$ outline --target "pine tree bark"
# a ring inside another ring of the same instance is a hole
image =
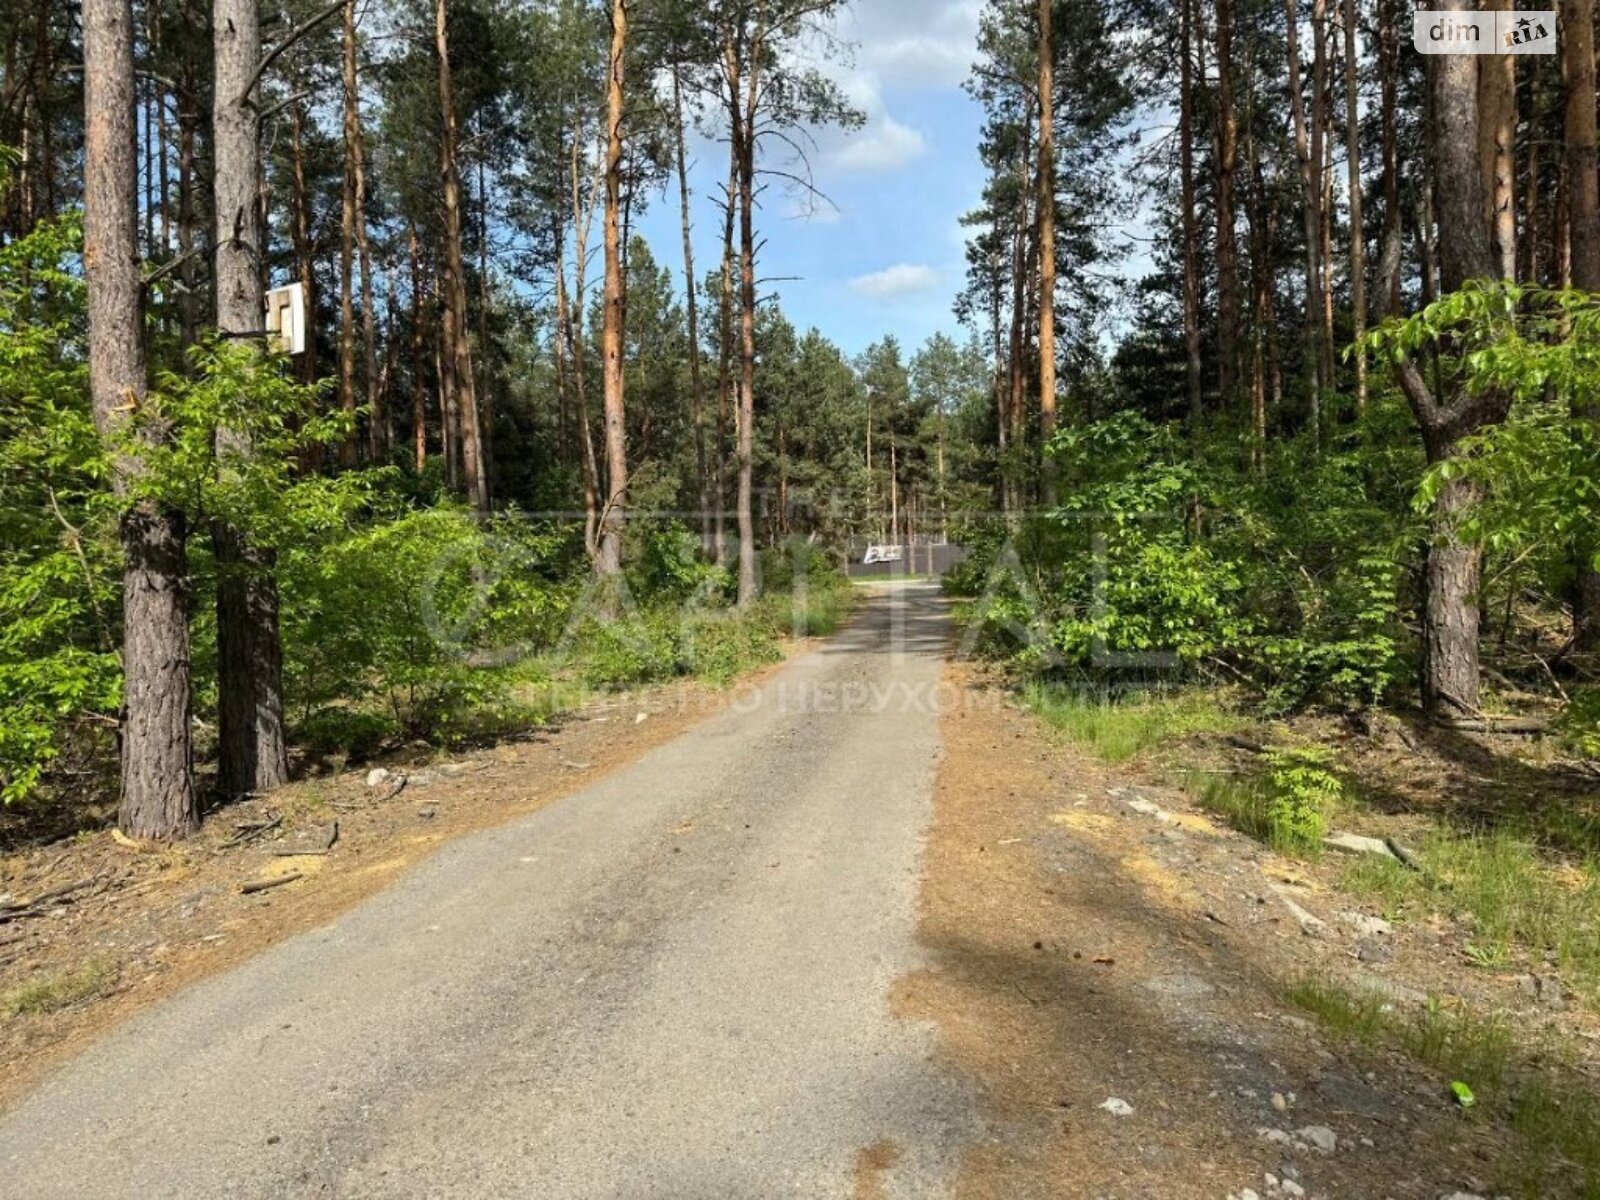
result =
[[[1594,0],[1565,0],[1561,20],[1563,63],[1566,85],[1564,144],[1567,163],[1567,199],[1571,286],[1587,292],[1600,292],[1600,179],[1597,175],[1596,125],[1596,77],[1594,61]]]
[[[1285,0],[1287,23],[1288,81],[1295,149],[1300,165],[1305,262],[1305,370],[1308,392],[1308,423],[1315,437],[1320,424],[1324,385],[1322,342],[1323,313],[1322,276],[1320,257],[1322,213],[1321,167],[1322,161],[1320,97],[1322,89],[1319,65],[1314,67],[1312,89],[1317,109],[1308,122],[1303,92],[1299,39],[1299,16],[1296,0]],[[1323,0],[1315,0],[1314,29],[1321,23]]]
[[[277,592],[271,554],[249,544],[240,532],[219,522],[212,529],[218,573],[217,596],[219,725],[219,785],[228,796],[269,791],[287,782],[288,768],[283,726],[282,671]],[[253,344],[264,323],[264,293],[261,274],[265,232],[261,214],[259,133],[256,103],[250,91],[261,59],[258,0],[215,0],[213,11],[213,125],[216,238],[214,270],[218,333]],[[241,430],[223,428],[216,433],[219,458],[250,454],[250,437]]]
[[[410,270],[411,302],[410,306],[411,376],[414,463],[416,472],[420,475],[426,468],[428,443],[427,430],[426,391],[424,383],[423,287],[419,239],[414,226],[408,226],[407,244]]]
[[[1234,98],[1233,17],[1231,0],[1216,0],[1216,53],[1218,77],[1216,96],[1214,178],[1217,234],[1216,267],[1218,282],[1218,354],[1219,388],[1224,406],[1233,404],[1239,385],[1241,354],[1241,290],[1236,228],[1235,178],[1237,170],[1238,144],[1237,119]]]
[[[444,230],[442,353],[449,363],[451,401],[456,409],[461,447],[462,477],[469,502],[481,516],[491,511],[488,479],[485,467],[469,331],[462,239],[462,224],[457,147],[458,132],[448,34],[448,0],[435,0],[435,45],[438,62],[438,88],[441,117],[440,168]]]
[[[1401,308],[1401,280],[1400,267],[1403,224],[1402,220],[1398,155],[1399,32],[1396,12],[1401,0],[1378,0],[1378,48],[1379,52],[1382,186],[1384,201],[1384,233],[1378,301],[1381,315],[1398,315]]]
[[[1571,286],[1584,292],[1600,292],[1600,179],[1597,175],[1596,123],[1596,79],[1594,49],[1594,0],[1565,0],[1562,11],[1562,50],[1566,89],[1564,125]],[[1577,581],[1573,599],[1575,644],[1586,651],[1600,647],[1600,572],[1595,569],[1596,548],[1593,539],[1584,538],[1577,547]],[[1580,395],[1574,403],[1574,416],[1590,424],[1600,419],[1600,405],[1592,395]]]
[[[703,557],[709,562],[715,555],[715,535],[712,520],[712,485],[709,471],[706,408],[703,392],[698,314],[698,286],[695,274],[684,113],[680,69],[675,65],[672,71],[672,89],[676,159],[678,176],[685,285],[685,297],[689,367],[689,398],[693,428]]]
[[[305,167],[304,138],[304,110],[299,103],[290,107],[291,137],[291,207],[296,276],[302,288],[308,321],[312,320],[316,311],[315,264],[310,222],[310,200]],[[315,337],[308,336],[298,364],[301,382],[309,384],[318,379]]]
[[[1039,256],[1040,462],[1043,501],[1053,508],[1056,498],[1054,471],[1048,448],[1055,432],[1057,416],[1056,344],[1055,327],[1056,255],[1055,209],[1056,201],[1054,114],[1054,40],[1052,34],[1052,11],[1054,0],[1038,0],[1039,39],[1038,50],[1039,65],[1040,133],[1036,208],[1039,232]]]
[[[135,495],[140,466],[136,451],[116,456],[114,484],[124,507],[119,529],[123,556],[124,641],[123,646],[124,698],[120,734],[121,765],[119,827],[131,837],[168,839],[185,836],[199,826],[199,805],[192,778],[186,527],[183,518]],[[84,264],[88,300],[90,388],[96,427],[107,442],[120,442],[145,401],[147,390],[142,280],[137,244],[137,180],[132,7],[128,0],[85,0],[82,7],[85,125],[84,170]],[[160,430],[150,423],[140,433],[147,439],[159,438]]]
[[[713,525],[715,541],[715,563],[724,568],[729,563],[726,524],[727,491],[726,466],[728,460],[727,431],[734,400],[733,368],[734,306],[734,237],[737,206],[738,149],[730,145],[729,172],[725,188],[719,302],[719,345],[717,415],[713,472],[716,501]]]
[[[1182,291],[1186,373],[1186,390],[1190,415],[1197,428],[1203,415],[1201,341],[1199,321],[1199,274],[1194,155],[1194,74],[1193,65],[1195,38],[1193,9],[1198,0],[1180,0],[1180,102],[1179,125],[1180,193],[1183,276]]]
[[[1430,515],[1431,533],[1424,570],[1425,593],[1420,685],[1425,708],[1437,715],[1476,716],[1479,699],[1479,615],[1480,548],[1462,539],[1459,520],[1478,500],[1473,482],[1459,475],[1442,486]],[[1491,277],[1495,269],[1486,213],[1479,147],[1477,58],[1464,55],[1439,55],[1428,58],[1432,144],[1440,227],[1451,232],[1438,245],[1442,289],[1452,293],[1469,279]],[[1436,464],[1459,456],[1462,439],[1504,418],[1509,400],[1498,392],[1435,394],[1415,361],[1397,363],[1397,377],[1419,423],[1428,460]],[[1470,11],[1468,0],[1442,0],[1446,11]]]
[[[1494,278],[1509,280],[1516,278],[1515,151],[1516,103],[1515,55],[1483,55],[1478,62],[1478,88],[1480,168],[1484,176],[1485,210],[1489,228]],[[1485,10],[1512,11],[1512,0],[1485,0]]]
[[[606,455],[606,488],[601,518],[599,552],[595,561],[596,573],[603,578],[617,578],[621,573],[622,531],[626,516],[627,463],[623,349],[624,337],[624,274],[620,228],[625,84],[628,28],[628,0],[610,0],[611,39],[608,70],[605,187],[603,230],[605,268],[602,325],[603,414]]]
[[[761,92],[760,55],[756,52],[763,35],[759,26],[749,45],[742,47],[730,43],[725,52],[731,116],[731,135],[736,161],[739,232],[739,309],[740,339],[736,449],[738,467],[737,516],[739,535],[738,605],[743,609],[754,603],[760,590],[756,567],[753,482],[757,296],[754,229],[756,120]]]
[[[343,8],[342,65],[342,127],[344,148],[341,184],[340,313],[338,344],[340,406],[351,426],[340,448],[340,464],[347,468],[355,466],[358,458],[359,435],[356,426],[356,415],[358,410],[354,305],[356,242],[356,225],[361,218],[357,192],[357,157],[360,153],[356,29],[355,24],[356,0],[346,0]]]
[[[1367,397],[1367,357],[1360,344],[1366,329],[1367,312],[1365,235],[1359,130],[1359,91],[1358,0],[1343,0],[1346,146],[1350,229],[1349,257],[1355,373],[1355,399],[1358,413],[1364,411]]]

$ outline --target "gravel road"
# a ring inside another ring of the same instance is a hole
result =
[[[327,927],[294,939],[135,1018],[69,1064],[0,1121],[0,1196],[22,1200],[104,1197],[404,1197],[633,1198],[936,1196],[946,1193],[963,1147],[980,1134],[972,1089],[932,1061],[930,1031],[890,1015],[891,983],[922,963],[915,941],[916,882],[940,737],[933,703],[948,627],[935,589],[912,584],[877,595],[851,628],[770,676],[727,709],[628,768],[520,822],[452,843],[393,887]]]

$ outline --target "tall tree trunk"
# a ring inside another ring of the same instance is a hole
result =
[[[1462,539],[1459,520],[1477,501],[1474,482],[1458,475],[1441,487],[1431,514],[1431,535],[1425,564],[1421,693],[1426,708],[1439,714],[1476,715],[1479,697],[1479,612],[1480,548]],[[1478,136],[1477,58],[1460,54],[1429,57],[1433,158],[1437,166],[1437,198],[1440,227],[1451,232],[1439,244],[1442,289],[1447,293],[1459,289],[1466,280],[1491,276],[1495,269],[1486,215]],[[1498,393],[1435,395],[1415,362],[1397,363],[1397,375],[1420,426],[1428,460],[1435,464],[1458,457],[1463,438],[1503,419],[1509,401]],[[1470,11],[1467,0],[1442,0],[1447,11]]]
[[[218,522],[212,531],[218,570],[217,599],[219,723],[219,784],[227,795],[264,792],[282,785],[289,777],[283,727],[281,643],[279,638],[278,597],[271,554],[249,544],[238,531]],[[258,0],[215,0],[213,11],[215,270],[217,326],[222,336],[251,340],[265,321],[262,276],[265,231],[262,219],[257,106],[250,90],[261,59]],[[225,460],[252,452],[247,433],[226,427],[217,431],[218,456]]]
[[[1351,290],[1353,340],[1355,344],[1356,404],[1358,413],[1364,411],[1367,397],[1367,357],[1359,344],[1365,332],[1367,315],[1365,237],[1359,132],[1359,93],[1358,0],[1343,0],[1346,146],[1350,224],[1349,263]]]
[[[757,295],[754,230],[756,121],[761,88],[759,45],[763,35],[758,31],[750,44],[746,62],[740,62],[740,48],[730,47],[727,52],[732,116],[732,140],[737,158],[737,178],[739,209],[740,338],[737,425],[739,564],[738,603],[741,609],[755,603],[759,588],[756,567],[753,482]]]
[[[425,469],[428,449],[426,399],[423,373],[424,355],[423,304],[423,288],[419,240],[414,226],[409,226],[407,239],[410,270],[411,300],[411,376],[414,465],[419,476]]]
[[[341,465],[351,467],[357,463],[359,438],[355,423],[358,404],[357,392],[355,302],[356,227],[361,218],[358,201],[356,160],[360,144],[355,14],[357,0],[345,0],[343,9],[342,68],[342,122],[344,149],[341,183],[340,308],[338,347],[340,405],[351,425],[338,453]]]
[[[1594,52],[1594,0],[1566,0],[1562,13],[1563,64],[1566,81],[1564,125],[1571,285],[1585,292],[1600,292],[1600,180],[1597,176],[1596,120],[1596,78]],[[1596,547],[1593,539],[1585,538],[1577,546],[1577,584],[1574,599],[1575,633],[1578,645],[1588,651],[1600,646],[1600,573],[1595,570]],[[1600,405],[1592,395],[1581,394],[1574,405],[1576,418],[1591,424],[1600,418]]]
[[[1515,74],[1516,55],[1484,55],[1478,63],[1479,149],[1481,170],[1484,176],[1485,214],[1489,227],[1494,276],[1513,281],[1516,275],[1515,185],[1516,181],[1515,142],[1516,115]],[[1510,12],[1513,7],[1511,0],[1485,0],[1484,9]]]
[[[588,405],[586,355],[581,323],[587,292],[587,253],[594,192],[588,202],[583,200],[580,148],[583,133],[579,127],[574,132],[570,155],[570,174],[575,246],[574,297],[569,304],[565,283],[564,240],[558,243],[557,286],[558,321],[564,328],[570,358],[577,408],[580,457],[585,501],[585,547],[591,561],[597,556],[599,548],[600,480]]]
[[[1197,432],[1202,415],[1201,340],[1199,320],[1199,274],[1194,155],[1194,74],[1193,65],[1195,38],[1193,9],[1198,0],[1180,0],[1180,112],[1179,117],[1180,205],[1182,210],[1183,316],[1188,407]]]
[[[448,0],[435,0],[435,40],[439,74],[438,85],[441,115],[440,164],[444,226],[444,307],[442,329],[444,356],[450,359],[451,390],[460,425],[463,479],[469,501],[480,515],[491,510],[487,473],[485,469],[469,333],[462,242],[460,183],[456,152],[457,126],[448,36]]]
[[[1234,402],[1240,373],[1241,288],[1236,233],[1235,177],[1237,169],[1238,137],[1233,85],[1232,22],[1232,0],[1216,0],[1216,45],[1218,80],[1216,97],[1214,173],[1217,233],[1216,266],[1218,281],[1218,338],[1219,386],[1224,406]]]
[[[602,333],[603,405],[607,472],[596,571],[601,577],[619,577],[621,570],[621,540],[626,511],[627,466],[623,352],[624,348],[624,272],[619,222],[621,205],[624,98],[628,25],[628,0],[610,0],[611,37],[608,74],[605,197],[603,228],[605,266]]]
[[[1053,507],[1056,497],[1054,472],[1048,448],[1055,432],[1057,413],[1055,311],[1056,270],[1056,243],[1055,224],[1056,192],[1054,138],[1054,89],[1053,74],[1054,44],[1051,21],[1054,0],[1038,0],[1039,37],[1038,54],[1040,113],[1037,212],[1039,235],[1040,300],[1039,305],[1040,409],[1040,461],[1043,501]]]
[[[176,838],[190,833],[199,825],[199,806],[192,779],[186,528],[182,517],[136,496],[139,460],[125,452],[115,457],[115,486],[124,506],[119,532],[123,555],[124,642],[119,827],[133,838]],[[84,190],[84,260],[88,300],[90,386],[96,425],[106,442],[117,441],[144,402],[147,392],[142,281],[137,243],[137,161],[132,9],[129,0],[84,0],[82,9],[85,123]],[[159,436],[152,421],[143,433],[149,439]]]
[[[1400,265],[1403,222],[1401,206],[1398,153],[1399,32],[1396,12],[1401,0],[1377,0],[1379,21],[1378,30],[1380,93],[1382,187],[1384,200],[1384,232],[1382,258],[1384,269],[1379,279],[1379,303],[1383,315],[1399,315],[1401,308],[1401,280]]]
[[[301,285],[308,322],[313,324],[316,311],[315,264],[310,223],[310,201],[305,168],[303,107],[298,103],[290,106],[291,136],[291,163],[293,240],[297,279]],[[308,331],[304,351],[299,357],[298,365],[301,382],[309,384],[318,379],[315,339]]]
[[[178,100],[178,165],[179,177],[178,252],[184,263],[178,273],[183,285],[178,299],[182,341],[186,347],[198,341],[201,303],[201,284],[195,259],[197,235],[201,235],[199,210],[196,201],[196,180],[198,173],[198,131],[201,119],[198,104],[198,66],[191,45],[194,39],[185,39]]]
[[[1566,0],[1562,12],[1562,41],[1564,73],[1566,77],[1564,140],[1568,179],[1567,196],[1571,285],[1580,290],[1600,293],[1600,179],[1597,175],[1596,125],[1596,77],[1594,59],[1594,0]]]
[[[726,466],[728,458],[726,432],[728,428],[734,388],[732,367],[734,286],[733,282],[734,236],[737,205],[738,153],[730,138],[729,172],[725,187],[719,302],[719,348],[717,409],[714,445],[713,484],[716,496],[713,526],[715,542],[715,563],[726,568],[728,559],[726,524],[727,491]]]
[[[698,318],[698,284],[695,276],[684,113],[682,97],[680,69],[675,64],[672,70],[672,86],[676,163],[678,171],[689,365],[689,398],[693,428],[703,557],[709,561],[715,554],[714,532],[711,514],[712,501],[708,457],[706,409],[702,387],[701,360]]]
[[[1299,19],[1296,0],[1285,0],[1287,23],[1288,81],[1295,148],[1299,161],[1302,187],[1302,211],[1306,261],[1305,354],[1304,368],[1308,387],[1308,423],[1315,438],[1321,421],[1322,394],[1324,390],[1322,340],[1323,314],[1322,275],[1320,262],[1322,189],[1320,180],[1322,162],[1320,97],[1322,90],[1319,64],[1314,69],[1312,91],[1317,108],[1308,122],[1302,89],[1298,31]],[[1320,27],[1324,0],[1314,0],[1313,28]]]

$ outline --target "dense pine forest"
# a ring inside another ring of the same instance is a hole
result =
[[[1104,688],[1223,681],[1269,713],[1415,708],[1459,730],[1548,729],[1579,757],[1600,746],[1597,385],[1600,369],[1600,208],[1592,2],[1562,8],[1559,55],[1420,56],[1397,0],[988,1],[966,89],[981,111],[985,187],[965,219],[967,274],[947,330],[914,347],[883,336],[858,355],[791,321],[761,259],[794,202],[825,204],[828,182],[811,161],[817,130],[857,130],[844,0],[339,0],[331,5],[251,0],[46,0],[0,13],[0,783],[8,838],[74,830],[115,802],[126,835],[169,839],[196,829],[209,798],[264,793],[328,754],[359,757],[393,741],[493,738],[548,717],[566,685],[620,686],[693,673],[721,679],[773,656],[780,634],[831,630],[849,604],[839,571],[850,545],[946,537],[969,551],[945,587],[967,598],[969,643],[1026,679]],[[292,283],[305,298],[306,345],[292,356],[263,331],[266,291]],[[651,245],[638,230],[645,212],[671,212],[683,237]],[[692,158],[720,157],[716,188],[696,189]]]

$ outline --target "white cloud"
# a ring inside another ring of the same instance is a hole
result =
[[[927,150],[926,140],[920,131],[897,121],[887,111],[880,109],[876,113],[867,108],[868,120],[864,127],[849,134],[830,156],[831,163],[837,169],[851,171],[894,171],[923,156]]]
[[[930,265],[900,263],[882,270],[852,279],[848,285],[855,293],[877,300],[894,300],[932,290],[939,285],[939,273]]]
[[[888,84],[910,88],[937,89],[959,85],[968,75],[976,53],[980,11],[980,0],[950,0],[930,14],[928,0],[864,0],[857,7],[857,23],[845,33],[859,42],[860,62]]]

